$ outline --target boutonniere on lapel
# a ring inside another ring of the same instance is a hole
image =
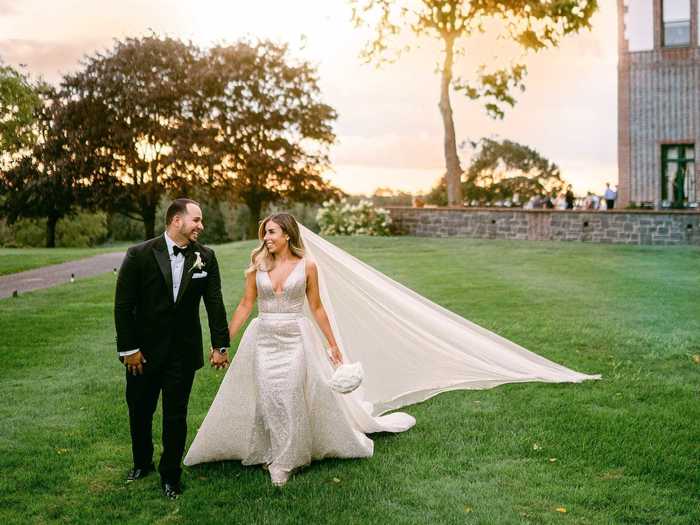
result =
[[[201,256],[199,251],[194,251],[196,258],[191,269],[190,270],[191,272],[195,270],[202,271],[206,264],[202,261]]]

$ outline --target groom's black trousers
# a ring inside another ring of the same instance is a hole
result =
[[[179,482],[182,470],[180,466],[186,442],[187,430],[187,407],[194,377],[195,371],[183,365],[180,359],[166,359],[158,370],[148,369],[148,362],[144,366],[144,374],[135,376],[127,373],[126,396],[129,413],[133,459],[135,468],[146,468],[153,462],[152,422],[159,396],[162,390],[163,423],[162,434],[163,450],[158,468],[162,481]]]

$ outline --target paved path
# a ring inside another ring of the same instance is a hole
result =
[[[125,252],[115,252],[97,255],[92,257],[44,267],[22,272],[0,276],[0,299],[12,296],[14,290],[21,294],[33,290],[51,287],[69,282],[72,274],[77,279],[94,276],[111,271],[120,266]]]

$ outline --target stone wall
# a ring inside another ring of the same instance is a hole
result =
[[[668,245],[700,245],[700,212],[668,211],[664,212],[635,210],[595,211],[531,210],[500,208],[428,208],[388,207],[397,233],[410,235],[432,237],[462,237],[490,239],[579,241],[602,243]]]

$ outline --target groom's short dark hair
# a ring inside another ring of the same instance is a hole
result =
[[[192,204],[201,207],[199,203],[191,199],[185,198],[178,198],[173,201],[169,206],[166,212],[166,226],[170,224],[175,216],[178,214],[187,214],[187,204]]]

